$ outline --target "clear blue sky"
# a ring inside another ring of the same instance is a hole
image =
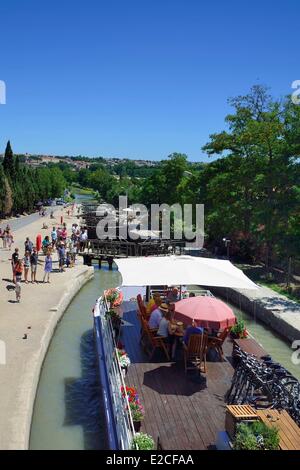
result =
[[[0,7],[1,28],[0,59],[0,80],[5,80],[7,87],[7,105],[0,105],[0,154],[4,149],[6,141],[10,138],[15,152],[100,156],[119,156],[136,158],[161,159],[173,152],[187,153],[191,161],[206,160],[200,148],[208,141],[209,134],[223,129],[225,115],[229,110],[226,98],[244,93],[255,83],[268,84],[276,97],[290,94],[292,80],[300,79],[299,28],[300,0],[271,1],[257,0],[246,1],[154,0],[50,0],[1,0]]]

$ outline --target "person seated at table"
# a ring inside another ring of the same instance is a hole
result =
[[[176,338],[174,334],[176,330],[176,326],[171,323],[172,314],[168,309],[164,309],[162,319],[161,319],[157,333],[157,336],[161,336],[166,338],[165,342],[166,342],[168,346],[171,350],[171,356],[173,360],[175,356],[176,344]]]
[[[158,292],[154,292],[153,296],[149,301],[146,307],[146,312],[147,314],[151,314],[154,309],[161,304],[158,302],[162,302],[162,300],[160,295]]]
[[[172,290],[169,291],[167,295],[166,300],[167,303],[176,302],[179,300],[179,295],[178,289],[177,287],[173,287]]]
[[[167,304],[162,303],[161,305],[156,307],[152,312],[151,314],[148,322],[149,328],[154,329],[158,329],[164,312],[168,311],[168,307]]]
[[[183,342],[187,347],[189,340],[190,336],[194,334],[202,334],[204,331],[205,330],[201,327],[197,327],[196,323],[193,319],[191,326],[188,326],[183,337]]]

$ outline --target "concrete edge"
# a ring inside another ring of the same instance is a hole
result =
[[[281,337],[285,340],[291,343],[295,340],[300,340],[300,330],[296,327],[279,311],[269,305],[262,299],[258,298],[259,299],[249,297],[243,292],[234,289],[212,288],[211,290],[225,299],[228,298],[236,307],[241,308],[254,318],[256,318],[268,326]],[[279,299],[290,300],[282,296],[278,296]]]
[[[57,306],[49,309],[52,314],[49,322],[45,323],[45,330],[43,335],[40,340],[40,347],[29,359],[23,372],[22,377],[22,386],[19,391],[15,408],[15,412],[11,419],[11,436],[9,449],[18,450],[28,450],[30,439],[31,425],[36,395],[37,391],[42,367],[51,341],[57,326],[59,322],[62,318],[67,308],[76,295],[83,286],[94,277],[94,267],[78,266],[79,271],[67,290],[61,298]]]

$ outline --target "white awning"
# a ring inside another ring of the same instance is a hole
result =
[[[151,257],[142,257],[119,259],[114,260],[117,265],[122,277],[122,286],[129,286],[184,285],[194,285],[218,287],[225,287],[237,289],[256,289],[259,287],[249,279],[241,270],[237,268],[229,261],[201,257],[183,256],[153,256]]]

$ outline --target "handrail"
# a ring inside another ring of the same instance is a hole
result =
[[[117,352],[114,336],[114,332],[110,318],[105,315],[108,309],[106,298],[100,297],[97,301],[94,310],[94,321],[95,339],[102,390],[107,430],[108,443],[111,450],[127,450],[131,449],[134,435],[134,427],[125,384]],[[125,392],[123,396],[121,389],[123,386]]]

